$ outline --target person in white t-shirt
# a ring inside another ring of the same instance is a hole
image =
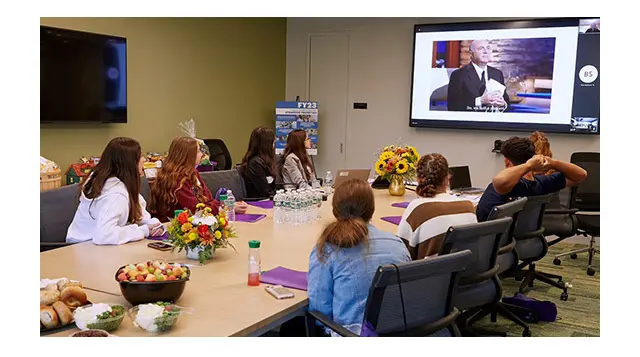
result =
[[[471,201],[461,199],[448,193],[449,181],[449,170],[448,163],[445,157],[436,153],[422,156],[416,167],[418,183],[416,192],[420,197],[410,202],[402,217],[397,234],[405,243],[413,260],[420,259],[437,254],[440,249],[447,231],[452,226],[463,225],[477,222],[474,205]]]
[[[165,233],[165,228],[156,218],[152,218],[146,209],[146,202],[140,194],[140,178],[142,174],[144,160],[139,142],[131,138],[119,137],[111,140],[103,151],[99,162],[93,171],[84,182],[80,184],[80,202],[72,222],[68,229],[66,241],[70,243],[77,243],[91,240],[96,245],[119,245],[143,239],[149,236],[159,236]]]

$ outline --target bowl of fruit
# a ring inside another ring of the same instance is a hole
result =
[[[125,265],[119,268],[116,273],[115,278],[119,283],[121,291],[125,299],[133,305],[143,304],[160,301],[167,301],[174,302],[180,298],[190,277],[191,271],[186,265],[175,263],[169,263],[159,260],[142,263]]]

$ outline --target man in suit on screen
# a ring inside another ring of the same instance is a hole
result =
[[[504,74],[498,69],[487,65],[491,59],[491,48],[488,40],[473,40],[470,45],[469,50],[472,62],[452,72],[449,82],[447,95],[448,111],[505,111],[509,105],[509,97],[504,87],[502,91],[496,90],[489,90],[492,86],[487,87],[491,79],[505,86]]]

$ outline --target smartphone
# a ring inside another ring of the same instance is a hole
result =
[[[294,293],[281,285],[277,285],[273,286],[267,286],[265,289],[268,293],[277,299],[283,299],[292,298],[294,297]]]
[[[162,251],[167,251],[172,249],[173,247],[172,245],[167,243],[161,242],[153,242],[148,244],[148,247]]]

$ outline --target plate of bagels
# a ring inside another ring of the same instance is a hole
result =
[[[40,329],[41,333],[47,333],[72,327],[74,322],[73,311],[79,307],[84,306],[90,303],[84,290],[81,283],[77,281],[73,281],[65,278],[51,280],[47,279],[41,279],[40,300]]]

